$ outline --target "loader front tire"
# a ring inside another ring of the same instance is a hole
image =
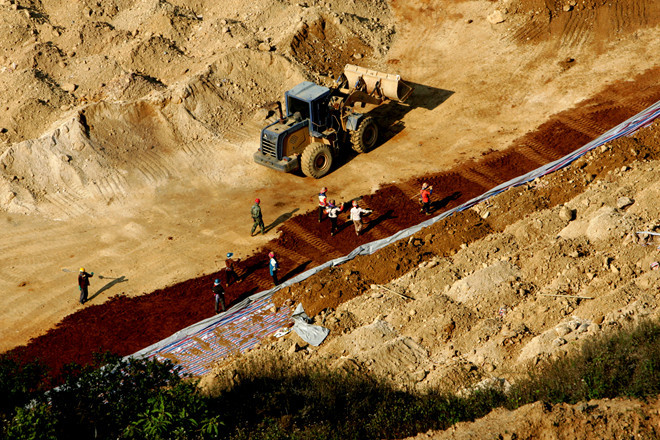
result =
[[[322,143],[312,143],[306,147],[302,154],[301,161],[301,166],[303,173],[307,176],[318,179],[324,176],[330,171],[332,164],[332,154],[330,146]]]
[[[351,133],[351,138],[352,148],[358,153],[365,153],[371,150],[376,144],[378,137],[378,127],[372,117],[365,117],[360,123],[357,129]]]

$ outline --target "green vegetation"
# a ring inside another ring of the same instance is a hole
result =
[[[526,380],[520,381],[513,387],[508,396],[508,407],[512,408],[539,400],[551,403],[574,403],[591,399],[626,397],[643,399],[660,394],[660,323],[645,321],[633,328],[592,339],[583,345],[579,354],[548,363],[531,372]]]
[[[18,405],[2,414],[4,435],[9,439],[46,439],[95,438],[106,439],[123,438],[140,439],[201,438],[216,433],[221,423],[220,418],[211,414],[205,398],[201,394],[195,382],[181,378],[177,370],[170,362],[162,363],[156,361],[140,360],[126,361],[111,355],[97,356],[95,365],[84,367],[72,365],[66,369],[64,384],[47,392],[38,392],[36,388],[20,393],[21,400],[15,400]],[[1,378],[10,378],[9,388],[15,388],[11,368],[18,364],[6,359],[0,366],[6,369],[0,373]],[[37,366],[24,367],[22,371],[38,370]]]
[[[180,377],[176,368],[170,363],[140,360],[125,361],[109,356],[99,357],[100,368],[68,368],[64,385],[45,393],[38,386],[44,380],[43,371],[38,365],[21,366],[5,358],[0,359],[2,435],[9,439],[119,438],[124,439],[352,439],[401,438],[432,429],[444,429],[459,421],[474,420],[501,406],[513,408],[539,400],[549,403],[573,403],[590,399],[622,396],[642,398],[660,395],[660,323],[646,322],[634,328],[594,340],[584,345],[579,354],[539,366],[506,394],[496,390],[483,390],[461,397],[451,393],[437,391],[419,393],[396,390],[385,382],[359,373],[332,372],[322,368],[291,364],[279,359],[245,363],[239,370],[219,379],[215,389],[203,395],[194,379]]]
[[[4,420],[12,416],[16,409],[25,405],[38,395],[44,391],[43,387],[46,377],[46,368],[36,362],[27,365],[23,365],[4,355],[0,357],[0,419]]]
[[[220,384],[217,394],[220,405],[219,410],[224,414],[227,432],[235,433],[227,437],[237,439],[282,439],[287,438],[348,439],[401,438],[430,429],[444,429],[459,421],[473,419],[484,415],[493,407],[503,403],[503,395],[490,389],[466,398],[461,398],[449,393],[435,392],[420,394],[398,391],[388,384],[361,374],[353,374],[293,365],[283,362],[264,361],[243,366],[232,386]]]

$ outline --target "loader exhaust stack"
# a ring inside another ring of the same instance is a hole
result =
[[[284,123],[285,119],[283,113],[282,105],[280,101],[274,101],[276,102],[271,102],[264,105],[263,108],[266,110],[270,111],[276,108],[278,112],[279,116],[279,121],[280,123]]]

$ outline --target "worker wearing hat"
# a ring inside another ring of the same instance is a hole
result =
[[[424,212],[427,216],[431,214],[430,209],[431,196],[433,187],[428,185],[428,183],[424,182],[420,191],[420,201],[423,207],[420,209],[420,213]]]
[[[338,228],[337,227],[338,215],[342,212],[343,208],[343,203],[337,206],[335,200],[330,200],[327,205],[325,210],[331,223],[331,236],[334,236],[337,232]]]
[[[233,260],[233,253],[229,252],[226,256],[225,265],[226,266],[225,270],[226,286],[229,287],[232,283],[240,281],[235,269],[235,265],[236,261]]]
[[[85,268],[81,267],[79,271],[78,280],[80,292],[80,304],[84,304],[88,299],[88,288],[90,284],[89,278],[93,277],[94,272],[89,273],[85,271]]]
[[[219,279],[215,279],[212,287],[212,291],[214,296],[215,304],[215,313],[218,314],[219,312],[219,306],[222,305],[222,311],[224,312],[226,311],[224,297],[225,292],[222,287]]]
[[[353,221],[355,229],[356,235],[359,236],[363,226],[363,222],[362,217],[363,215],[368,214],[372,212],[372,210],[368,209],[361,208],[355,199],[352,203],[352,207],[349,213],[349,218]]]
[[[269,252],[268,256],[269,256],[270,260],[269,261],[269,271],[271,276],[273,280],[274,285],[276,286],[279,284],[278,277],[277,273],[279,269],[279,265],[274,253],[275,252]]]
[[[327,193],[327,187],[322,187],[318,195],[319,205],[318,210],[319,218],[318,216],[318,220],[319,224],[322,221],[324,213],[328,204]]]
[[[260,200],[258,197],[251,209],[251,215],[253,220],[253,224],[251,232],[251,236],[254,236],[255,231],[259,226],[262,234],[265,234],[265,228],[264,223],[262,217],[262,212],[260,206]]]

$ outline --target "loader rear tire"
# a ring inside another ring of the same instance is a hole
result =
[[[312,143],[306,147],[302,154],[301,161],[301,166],[303,173],[307,176],[318,179],[324,176],[330,171],[332,164],[332,152],[330,146],[322,143]]]
[[[378,127],[372,117],[367,117],[362,120],[357,129],[351,133],[351,138],[352,148],[358,153],[365,153],[372,149],[376,144],[378,137]]]

